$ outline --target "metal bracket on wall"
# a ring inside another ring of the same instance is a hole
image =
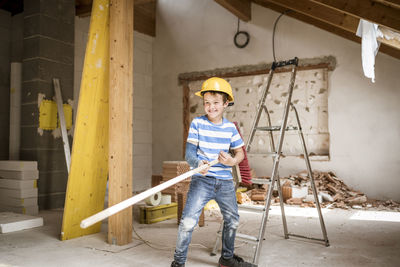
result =
[[[70,170],[71,156],[68,137],[66,123],[64,114],[63,103],[61,92],[60,83],[58,78],[53,78],[53,82],[55,93],[57,106],[60,125],[62,136],[63,143],[67,169],[69,175]]]

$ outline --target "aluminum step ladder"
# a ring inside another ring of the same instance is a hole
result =
[[[257,113],[251,129],[249,138],[246,144],[246,151],[249,153],[256,131],[261,131],[268,132],[269,136],[273,160],[273,168],[271,178],[268,182],[266,179],[251,179],[254,184],[269,184],[268,190],[264,206],[239,205],[239,210],[244,210],[262,213],[262,218],[258,234],[257,236],[252,236],[239,233],[236,234],[236,239],[248,242],[255,245],[255,250],[252,262],[257,265],[266,229],[273,191],[276,184],[279,196],[285,240],[291,237],[304,238],[309,240],[322,241],[326,246],[330,246],[325,225],[312,172],[311,166],[302,130],[298,113],[291,101],[295,80],[298,63],[298,57],[287,61],[273,62],[269,74],[266,85],[263,92],[257,109]],[[288,231],[284,208],[283,198],[278,171],[280,159],[282,155],[282,150],[285,134],[288,130],[294,130],[298,132],[302,146],[306,165],[319,217],[320,224],[323,236],[323,239],[303,236],[301,235],[290,233]],[[271,83],[275,69],[292,65],[291,76],[282,122],[280,126],[272,126],[270,116],[265,102]],[[297,126],[288,126],[287,124],[290,107],[295,113]],[[223,222],[217,234],[217,239],[211,255],[215,255],[221,239]],[[266,113],[268,126],[264,127],[258,126],[261,116],[264,111]],[[274,144],[273,131],[279,131],[279,138],[277,148]]]

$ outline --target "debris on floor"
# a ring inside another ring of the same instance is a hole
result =
[[[353,209],[363,209],[372,208],[380,210],[395,210],[400,211],[400,204],[392,200],[383,201],[381,200],[369,199],[364,193],[350,188],[338,177],[332,172],[313,171],[313,176],[318,193],[318,197],[321,207],[332,208]],[[281,178],[283,200],[286,204],[293,205],[298,205],[302,207],[315,207],[315,201],[308,175],[305,170],[296,174]],[[251,188],[246,184],[248,191],[237,193],[237,197],[238,203],[245,204],[264,205],[268,187],[268,185],[259,185],[253,184]],[[272,205],[279,205],[279,199],[277,190],[273,190],[273,194]],[[257,177],[259,178],[270,179],[270,177]]]

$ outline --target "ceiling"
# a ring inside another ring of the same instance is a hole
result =
[[[244,21],[251,21],[251,5],[256,4],[280,13],[286,12],[285,15],[306,23],[310,24],[321,29],[355,42],[360,43],[361,39],[355,35],[359,21],[361,18],[372,22],[378,24],[380,29],[388,38],[380,38],[381,44],[379,51],[394,57],[400,60],[400,0],[213,0]],[[134,23],[135,30],[151,36],[155,36],[156,4],[157,0],[135,0]],[[23,11],[23,0],[0,0],[0,8],[9,11],[14,15]],[[91,11],[92,0],[75,0],[76,12],[78,16],[89,16]]]
[[[281,13],[285,12],[285,15],[314,26],[357,43],[361,43],[361,38],[355,35],[358,25],[360,19],[364,19],[379,25],[379,29],[389,38],[378,38],[381,43],[379,51],[400,59],[400,0],[214,0],[218,3],[244,21],[251,21],[251,4],[256,4],[275,11]]]

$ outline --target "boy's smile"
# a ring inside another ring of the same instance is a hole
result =
[[[222,119],[223,113],[225,109],[228,105],[228,101],[224,103],[222,94],[207,92],[203,95],[203,103],[205,112],[209,120],[213,123],[218,124],[222,123]]]

